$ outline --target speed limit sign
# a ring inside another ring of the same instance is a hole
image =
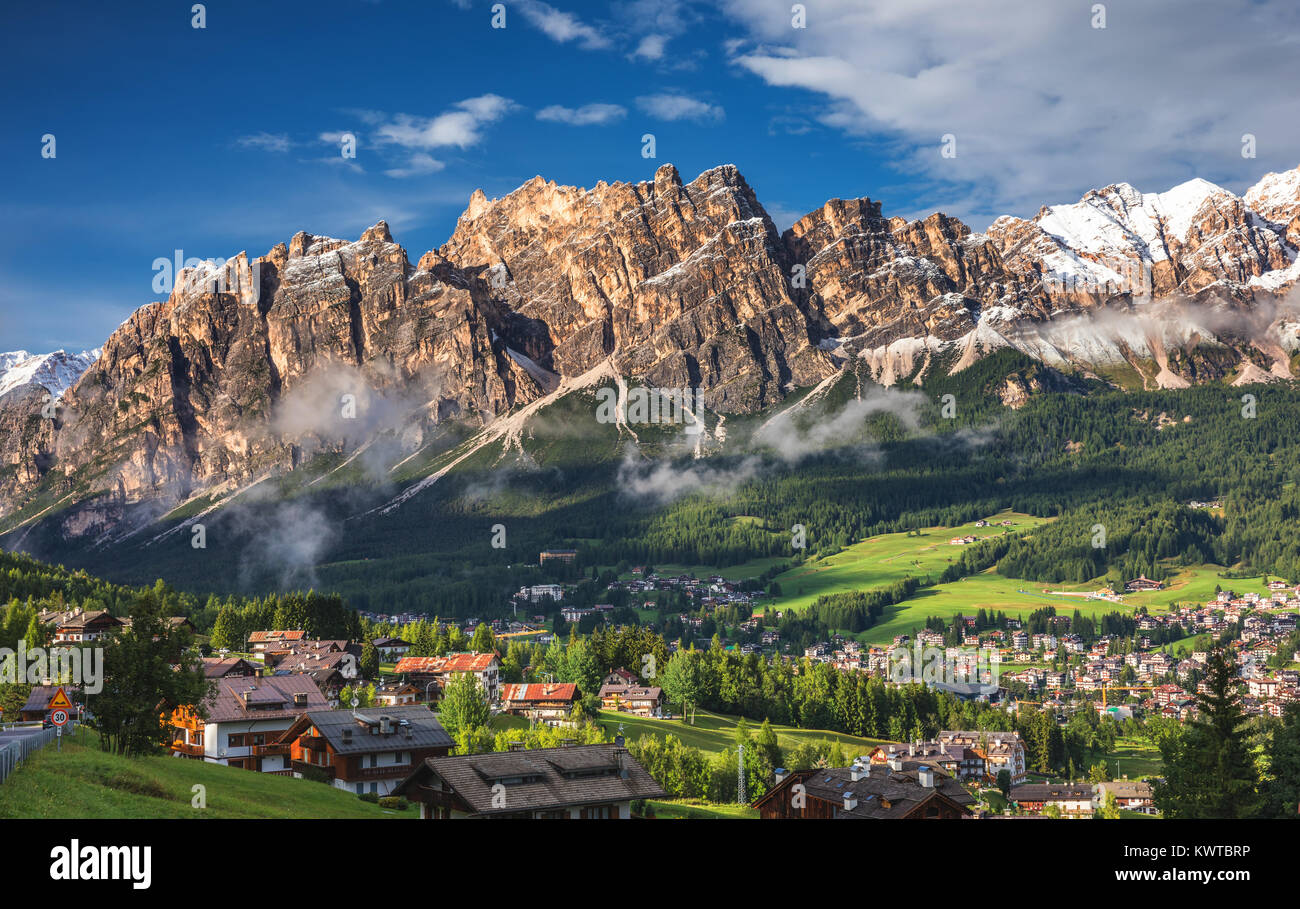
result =
[[[49,716],[50,722],[57,727],[62,727],[68,722],[69,716],[66,710],[59,708],[51,711]]]

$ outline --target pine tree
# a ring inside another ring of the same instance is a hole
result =
[[[1187,724],[1185,735],[1167,740],[1160,745],[1166,769],[1166,782],[1157,788],[1155,801],[1167,818],[1248,818],[1259,813],[1261,806],[1258,773],[1248,749],[1244,729],[1247,719],[1242,709],[1234,668],[1221,651],[1215,651],[1207,662],[1206,692],[1196,695],[1198,717]]]

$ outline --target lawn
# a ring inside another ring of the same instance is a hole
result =
[[[1126,776],[1130,779],[1164,776],[1164,766],[1159,750],[1149,743],[1138,739],[1119,738],[1111,751],[1090,756],[1088,762],[1089,766],[1096,763],[1105,762],[1113,780]],[[1088,768],[1080,768],[1081,773]]]
[[[654,809],[655,819],[759,819],[759,811],[751,807],[734,804],[717,804],[698,799],[680,799],[676,800],[651,800],[646,803]]]
[[[739,717],[712,713],[703,710],[697,711],[695,725],[688,724],[679,719],[667,720],[640,717],[625,713],[603,710],[599,722],[613,735],[622,723],[627,741],[633,741],[647,734],[662,737],[673,734],[685,744],[696,747],[709,754],[715,754],[733,746]],[[884,740],[861,738],[828,730],[808,729],[772,724],[780,746],[784,749],[792,748],[802,743],[839,742],[843,745],[846,757],[850,759],[871,750]],[[756,732],[761,722],[747,720],[751,733]]]
[[[126,758],[100,752],[94,732],[82,729],[64,741],[61,753],[52,744],[33,755],[0,787],[0,818],[321,818],[371,819],[419,817],[414,806],[404,811],[388,810],[321,783],[265,774],[169,756]],[[192,807],[195,785],[205,786],[206,808]]]

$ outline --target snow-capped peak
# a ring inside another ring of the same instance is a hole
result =
[[[100,356],[102,349],[98,348],[71,355],[62,349],[46,354],[31,354],[23,350],[0,353],[0,396],[20,386],[31,384],[41,385],[57,399],[72,386]]]
[[[1300,166],[1294,169],[1280,173],[1269,173],[1247,191],[1244,196],[1245,201],[1252,211],[1273,222],[1286,224],[1300,212]]]

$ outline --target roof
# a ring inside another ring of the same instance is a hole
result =
[[[391,647],[412,646],[411,643],[398,637],[381,637],[371,641],[372,645],[376,647]]]
[[[577,687],[576,683],[535,683],[529,684],[518,683],[504,685],[501,697],[502,701],[546,701],[571,702],[576,697]]]
[[[201,659],[206,678],[219,678],[235,670],[241,670],[252,669],[254,676],[261,676],[262,667],[243,658],[236,657],[222,658],[209,658]]]
[[[490,668],[493,661],[497,659],[496,653],[466,653],[442,657],[404,657],[395,664],[394,671],[399,674],[408,673],[481,672]]]
[[[1153,798],[1153,789],[1152,784],[1144,780],[1118,780],[1102,782],[1098,784],[1102,797],[1108,792],[1115,794],[1116,798],[1135,799],[1148,799]]]
[[[613,744],[596,744],[524,751],[500,752],[429,758],[395,788],[393,792],[418,801],[426,784],[436,779],[450,789],[452,797],[471,813],[482,815],[506,815],[523,811],[541,811],[650,798],[665,798],[669,795],[623,747]],[[493,786],[504,786],[504,806],[493,807]]]
[[[487,670],[497,658],[496,653],[462,653],[446,657],[442,670],[446,672],[479,672]]]
[[[29,712],[44,711],[49,709],[49,704],[61,686],[33,686],[26,702],[21,709],[21,712]],[[70,686],[63,686],[69,699],[77,698],[79,694],[78,690]]]
[[[206,702],[209,724],[238,720],[267,719],[297,716],[311,709],[327,709],[329,705],[313,680],[306,674],[254,678],[225,678],[216,680],[216,694]],[[305,705],[294,705],[295,695],[305,695]]]
[[[1091,799],[1094,791],[1092,785],[1083,783],[1073,784],[1029,783],[1014,787],[1010,790],[1010,800],[1015,801],[1045,802],[1055,800],[1066,800]]]
[[[890,770],[887,766],[877,764],[859,767],[815,769],[794,774],[790,778],[802,783],[807,794],[825,801],[843,803],[846,794],[856,799],[857,805],[850,809],[839,808],[836,818],[853,819],[895,819],[904,817],[937,794],[963,808],[976,802],[961,784],[939,769],[928,765],[897,771]],[[921,770],[927,766],[934,777],[934,787],[923,786],[919,779]],[[777,786],[755,804],[773,797],[785,798],[783,786]]]
[[[313,726],[337,754],[351,754],[427,748],[453,747],[454,741],[426,706],[398,706],[366,709],[310,710],[290,727],[280,741],[289,741],[302,734],[308,725]],[[382,733],[382,721],[386,718],[395,722],[395,732]],[[350,741],[345,741],[344,730],[352,730]]]
[[[122,625],[122,621],[113,616],[106,610],[88,611],[74,610],[69,612],[56,614],[53,620],[58,623],[59,628],[80,628],[95,624],[99,624],[107,626]]]
[[[305,637],[306,632],[302,630],[271,630],[267,631],[255,631],[249,634],[248,643],[265,643],[273,641],[285,641],[300,640]]]

